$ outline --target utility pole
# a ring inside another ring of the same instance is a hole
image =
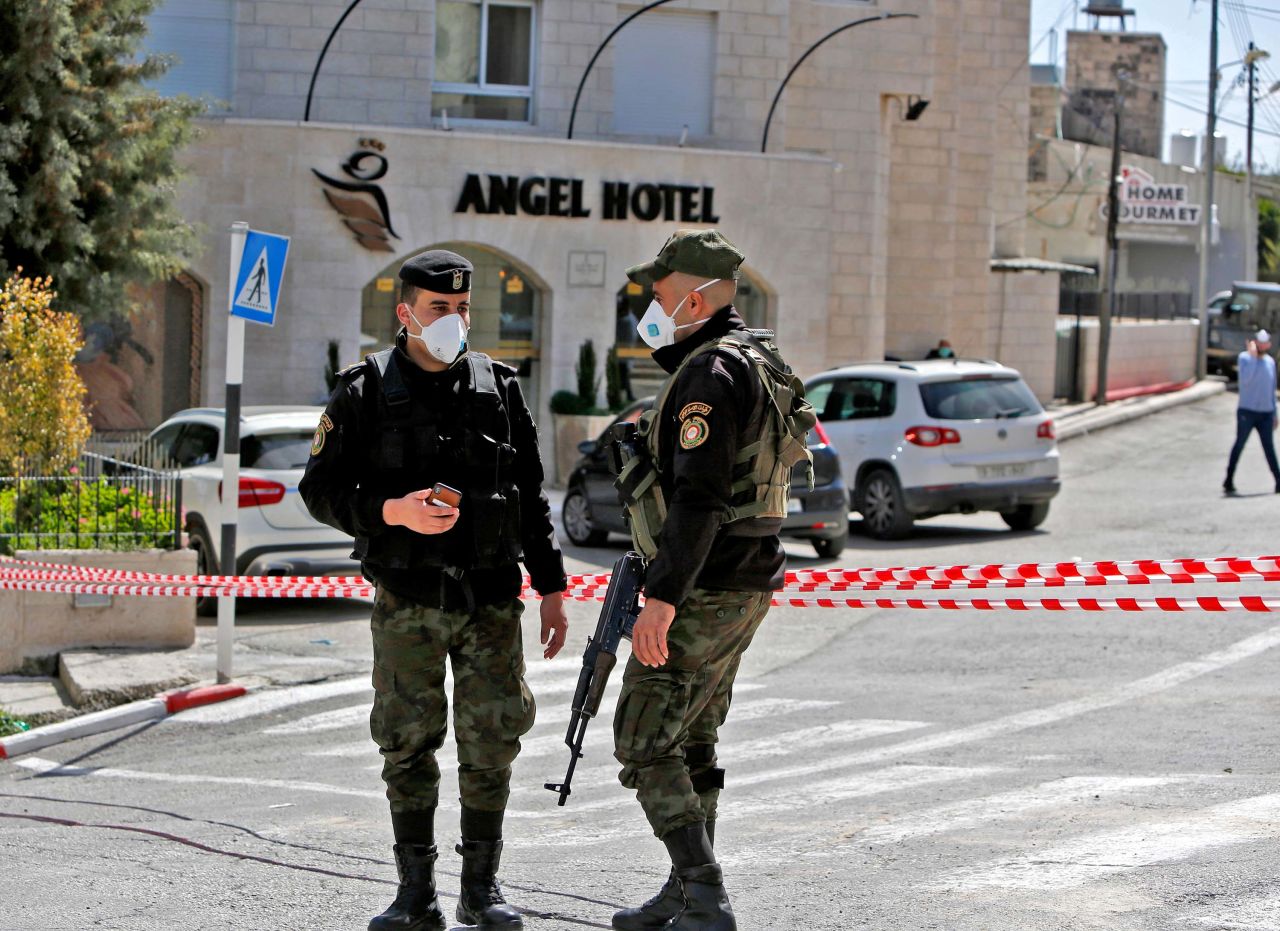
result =
[[[1209,252],[1211,247],[1216,164],[1215,137],[1218,76],[1218,22],[1219,0],[1211,0],[1211,18],[1208,109],[1202,168],[1205,178],[1200,244],[1197,316],[1199,323],[1197,338],[1196,374],[1198,379],[1204,379],[1207,369],[1208,302]]]
[[[1108,209],[1106,236],[1108,250],[1107,257],[1106,298],[1099,306],[1099,333],[1095,403],[1100,406],[1107,404],[1108,366],[1112,318],[1117,309],[1118,241],[1120,155],[1121,151],[1121,129],[1127,79],[1127,72],[1117,71],[1118,90],[1113,109],[1113,133],[1107,205]]]
[[[1253,196],[1253,145],[1254,139],[1255,105],[1257,100],[1256,69],[1257,62],[1271,57],[1267,52],[1259,49],[1251,41],[1245,60],[1247,67],[1247,104],[1246,170],[1245,181],[1246,233],[1244,276],[1247,281],[1257,279],[1257,212]]]

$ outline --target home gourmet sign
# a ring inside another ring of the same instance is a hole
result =
[[[1139,168],[1126,166],[1121,169],[1122,180],[1119,189],[1119,223],[1195,226],[1201,222],[1201,205],[1188,203],[1187,185],[1158,182],[1148,173]],[[1105,219],[1109,216],[1105,200],[1100,208],[1100,215]]]
[[[714,210],[714,187],[665,183],[602,182],[598,202],[592,206],[587,203],[583,180],[555,177],[468,174],[455,208],[455,213],[473,212],[485,215],[524,215],[575,218],[590,218],[597,207],[603,220],[636,220],[715,224],[720,220]]]

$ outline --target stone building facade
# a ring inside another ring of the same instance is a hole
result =
[[[742,302],[752,323],[776,328],[784,350],[803,375],[859,359],[918,358],[944,337],[966,356],[998,357],[1021,368],[1041,396],[1051,393],[1056,274],[993,269],[993,260],[1023,255],[1025,234],[1029,0],[902,0],[891,11],[916,17],[866,22],[823,43],[796,71],[763,133],[778,88],[795,62],[834,29],[891,12],[879,2],[808,0],[678,0],[629,22],[602,51],[582,89],[569,140],[570,109],[587,64],[611,30],[640,7],[598,0],[363,0],[334,32],[350,0],[168,0],[154,16],[153,48],[191,58],[169,76],[175,90],[225,89],[188,154],[182,209],[207,229],[206,248],[190,265],[204,292],[204,401],[220,403],[226,313],[229,224],[237,219],[292,238],[279,321],[272,330],[251,327],[244,392],[246,403],[317,401],[324,396],[323,364],[329,339],[348,362],[388,336],[395,267],[405,256],[444,243],[483,258],[475,337],[479,347],[520,367],[541,418],[552,393],[574,385],[573,369],[582,340],[640,355],[627,327],[649,298],[626,287],[624,267],[651,257],[676,226],[717,225],[748,254]],[[610,211],[622,184],[629,196],[625,219]],[[303,120],[318,56],[332,39],[314,83],[309,120]]]
[[[1119,95],[1123,93],[1121,147],[1128,152],[1159,160],[1162,152],[1166,44],[1160,34],[1093,30],[1068,32],[1066,66],[1067,105],[1062,115],[1063,138],[1110,147],[1113,134],[1113,118]]]

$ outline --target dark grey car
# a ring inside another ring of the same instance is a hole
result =
[[[815,486],[811,492],[803,479],[792,486],[789,513],[783,524],[782,536],[811,541],[819,556],[834,557],[842,553],[848,538],[849,498],[842,478],[838,456],[819,426],[809,433],[809,447],[813,455]],[[562,523],[569,540],[579,546],[599,546],[606,542],[610,533],[629,534],[609,467],[605,445],[606,429],[598,439],[583,442],[579,447],[583,455],[570,476],[562,511]],[[636,401],[617,416],[613,422],[636,421],[643,412],[651,408],[655,398],[650,397]]]

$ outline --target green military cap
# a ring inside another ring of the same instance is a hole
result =
[[[635,283],[647,285],[666,277],[673,272],[679,272],[702,278],[715,279],[736,279],[740,277],[739,267],[745,256],[716,229],[704,230],[679,230],[669,238],[653,261],[627,268],[626,276]]]

